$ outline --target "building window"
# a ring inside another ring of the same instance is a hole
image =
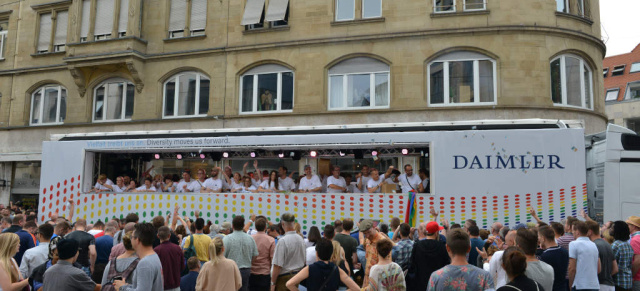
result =
[[[62,124],[66,116],[66,103],[67,91],[64,87],[57,85],[49,85],[38,88],[32,95],[31,104],[31,112],[30,125],[39,125]]]
[[[338,21],[347,21],[354,20],[355,18],[355,0],[336,0],[336,14],[335,12],[336,17],[335,20]]]
[[[7,37],[8,25],[8,21],[0,21],[0,60],[3,60],[5,57],[5,45]]]
[[[627,86],[627,90],[626,92],[625,99],[630,100],[634,100],[640,98],[640,81],[638,82],[629,83]]]
[[[265,21],[270,23],[271,27],[275,27],[288,26],[289,12],[289,0],[269,0],[269,4],[267,9]]]
[[[171,0],[170,4],[169,27],[168,38],[176,38],[188,36],[198,36],[205,35],[207,8],[207,0]],[[187,13],[189,13],[190,18],[187,18]]]
[[[612,90],[607,90],[605,101],[616,101],[618,97],[619,91],[619,89],[610,89]]]
[[[120,79],[111,79],[101,84],[94,89],[93,121],[96,122],[113,121],[130,120],[133,113],[135,90],[134,85],[130,82]]]
[[[67,39],[68,17],[69,19],[68,11],[58,11],[55,21],[56,23],[55,28],[53,48],[53,52],[60,52],[65,51],[66,41],[67,43]]]
[[[362,17],[363,19],[370,18],[377,18],[382,17],[382,0],[362,0]]]
[[[627,119],[626,122],[627,128],[639,134],[640,134],[640,119]]]
[[[269,26],[265,21],[265,0],[246,0],[245,10],[241,24],[245,26],[245,30],[250,30],[261,29]]]
[[[433,0],[434,2],[434,13],[446,13],[455,12],[456,10],[455,4],[455,0]]]
[[[552,90],[551,94],[554,105],[568,106],[592,109],[593,92],[592,88],[593,84],[591,70],[588,66],[585,61],[578,57],[573,55],[564,55],[551,60],[551,86]]]
[[[631,64],[630,73],[633,73],[640,72],[640,62],[639,62]]]
[[[464,11],[475,11],[486,10],[486,1],[489,1],[487,0],[464,0]]]
[[[613,68],[611,76],[619,76],[624,74],[624,71],[626,67],[626,65],[618,65],[620,66],[616,66]]]
[[[577,0],[578,14],[580,16],[586,18],[590,18],[590,1],[588,0]]]
[[[609,71],[609,70],[608,68],[604,68],[603,71],[603,78],[606,78]]]
[[[389,65],[375,59],[364,57],[356,57],[341,62],[332,67],[329,71],[329,110],[352,109],[364,109],[389,108],[390,100],[390,69]]]
[[[569,0],[556,0],[557,12],[569,13]]]
[[[274,64],[258,66],[250,70],[241,76],[240,81],[240,113],[254,113],[279,112],[291,112],[293,108],[294,94],[294,73],[289,69],[283,66]]]
[[[82,12],[80,26],[80,41],[83,42],[89,41],[91,16],[91,10],[95,11],[94,28],[92,35],[94,40],[102,40],[111,39],[115,34],[115,37],[125,37],[127,33],[129,14],[129,0],[95,0],[95,7],[92,7],[92,0],[82,0]]]
[[[163,118],[183,117],[204,116],[208,113],[209,105],[210,79],[205,76],[196,72],[184,72],[171,77],[164,85],[164,105]]]
[[[39,32],[37,46],[37,52],[38,54],[50,52],[49,48],[49,44],[51,43],[52,28],[53,22],[51,17],[53,13],[43,13],[39,15]]]
[[[427,68],[429,104],[431,106],[485,105],[496,103],[496,61],[482,54],[468,51],[461,51],[459,52],[453,52],[439,57],[430,63]]]

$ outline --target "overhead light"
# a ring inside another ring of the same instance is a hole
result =
[[[378,154],[378,152],[374,150],[374,151],[371,152],[372,157],[373,156],[377,156]]]
[[[200,157],[201,159],[205,159],[206,157],[206,155],[202,153],[201,152]]]
[[[157,161],[158,160],[160,159],[160,154],[155,154],[154,157]]]
[[[408,149],[402,149],[402,154],[404,155],[408,155],[409,152]]]
[[[340,150],[339,154],[342,158],[343,157],[347,154],[341,150]]]
[[[227,152],[223,152],[223,158],[228,158],[229,157],[229,153]]]
[[[177,154],[176,157],[178,160],[182,160],[183,157],[182,154]]]
[[[317,152],[315,151],[310,151],[310,156],[314,158],[317,157]]]
[[[282,152],[278,154],[279,158],[284,158],[285,155],[284,152]]]
[[[292,159],[292,160],[297,161],[299,161],[301,158],[301,152],[299,151],[291,151],[289,154]]]
[[[255,158],[256,156],[256,152],[251,152],[250,155],[251,158]]]

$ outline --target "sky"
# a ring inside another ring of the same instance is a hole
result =
[[[627,53],[640,44],[640,32],[637,15],[640,10],[640,0],[600,0],[600,6],[602,29],[602,34],[607,46],[607,57]]]

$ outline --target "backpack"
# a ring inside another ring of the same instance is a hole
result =
[[[101,290],[106,291],[117,291],[113,283],[113,279],[118,276],[121,276],[125,281],[129,276],[135,269],[140,260],[141,259],[137,258],[122,272],[117,272],[116,268],[116,264],[117,258],[113,258],[110,263],[111,263],[107,277],[107,283],[103,284]]]
[[[197,255],[194,244],[194,238],[192,233],[189,237],[190,241],[189,247],[184,251],[184,257],[185,263],[189,258],[193,257],[197,256]],[[189,273],[189,272],[188,268],[185,267],[181,275],[183,276]]]

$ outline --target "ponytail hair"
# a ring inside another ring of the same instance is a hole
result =
[[[215,265],[220,259],[219,257],[222,253],[223,247],[224,247],[222,238],[218,237],[216,237],[210,242],[209,247],[209,260]]]
[[[502,259],[502,263],[503,267],[507,274],[510,278],[514,278],[521,275],[525,273],[527,266],[526,256],[519,248],[515,247],[510,247],[505,250]]]

